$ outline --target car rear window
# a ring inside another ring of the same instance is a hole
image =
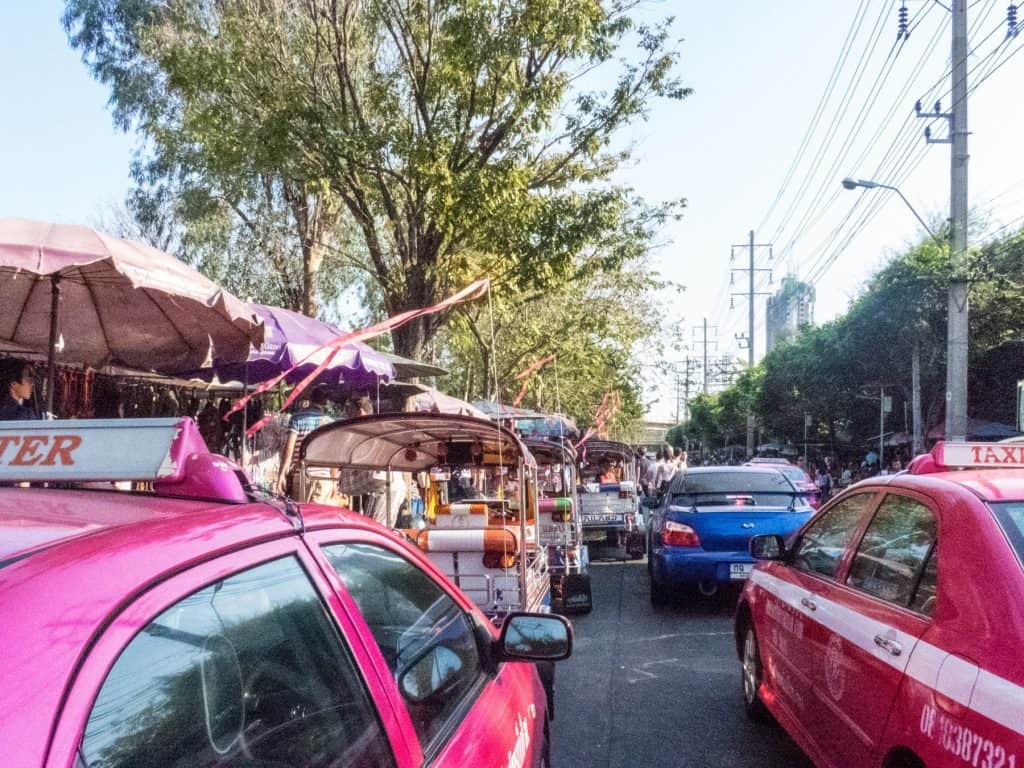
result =
[[[1019,559],[1024,563],[1024,502],[1002,502],[990,504],[998,521],[1004,530]]]
[[[780,472],[749,471],[729,472],[688,472],[674,483],[671,489],[672,498],[671,503],[677,506],[715,507],[730,506],[740,509],[752,506],[786,506],[792,501],[794,493],[793,485]]]
[[[811,479],[803,470],[798,467],[792,466],[781,466],[777,469],[783,473],[786,477],[795,482],[807,482]]]

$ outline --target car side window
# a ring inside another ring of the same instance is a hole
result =
[[[116,768],[146,765],[185,766],[277,766],[395,765],[387,739],[354,662],[308,577],[296,559],[287,557],[238,573],[189,595],[147,624],[122,651],[101,687],[86,725],[78,757],[90,768]]]
[[[431,577],[403,557],[389,550],[371,544],[353,543],[324,546],[324,553],[358,606],[398,684],[424,752],[430,752],[438,736],[452,720],[462,704],[475,692],[484,673],[473,625],[468,615]]]
[[[909,608],[916,591],[921,591],[918,584],[923,574],[927,576],[925,563],[936,542],[937,527],[934,515],[928,507],[908,497],[890,494],[884,499],[867,528],[854,557],[847,580],[848,585],[891,603]],[[928,560],[937,569],[937,559]]]
[[[844,553],[849,545],[860,521],[868,508],[873,497],[873,493],[861,493],[850,497],[840,502],[809,526],[800,537],[793,554],[791,564],[796,569],[833,578]]]

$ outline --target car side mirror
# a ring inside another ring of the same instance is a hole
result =
[[[440,645],[432,647],[415,659],[399,676],[399,687],[405,700],[418,704],[445,693],[459,680],[463,665],[462,659],[451,649]]]
[[[763,535],[756,535],[751,538],[749,542],[749,551],[752,557],[758,560],[781,560],[785,557],[786,551],[784,538],[776,534],[765,534]]]
[[[567,658],[572,654],[573,636],[571,624],[563,617],[551,614],[527,613],[512,613],[505,619],[497,644],[497,658],[502,661],[559,661]]]

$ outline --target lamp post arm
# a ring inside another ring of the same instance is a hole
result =
[[[882,184],[875,184],[879,188],[886,189],[896,192],[916,218],[924,229],[937,244],[942,245],[940,240],[923,219],[905,196],[900,189],[894,186]]]

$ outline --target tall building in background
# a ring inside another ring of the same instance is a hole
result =
[[[803,327],[813,324],[813,311],[815,295],[814,287],[793,277],[784,277],[779,290],[767,299],[766,318],[766,351],[770,352],[777,344],[797,334]]]

